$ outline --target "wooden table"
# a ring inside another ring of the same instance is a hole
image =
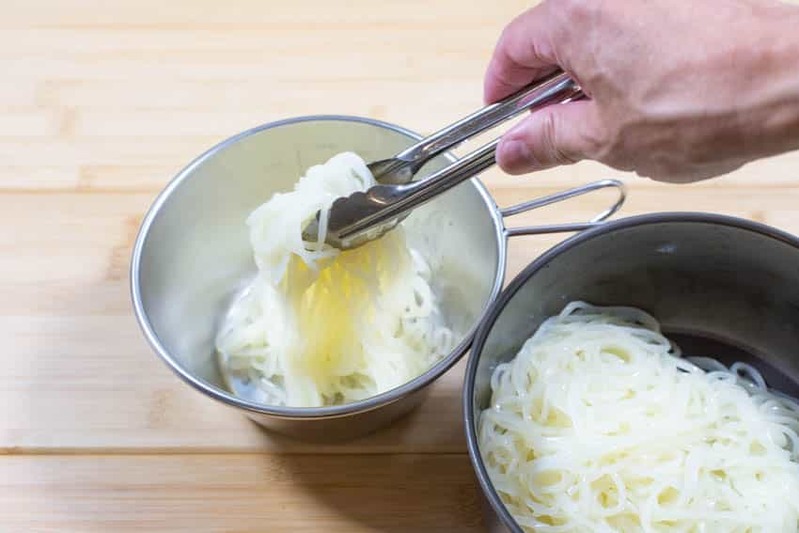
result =
[[[130,249],[144,211],[170,177],[202,150],[230,135],[263,122],[302,114],[337,113],[376,117],[427,133],[480,105],[482,71],[501,27],[528,2],[467,0],[430,2],[215,0],[11,0],[0,19],[0,334],[6,341],[0,379],[0,531],[428,531],[481,531],[478,495],[465,449],[460,410],[461,363],[435,386],[431,399],[417,412],[390,429],[345,445],[308,446],[267,434],[245,418],[186,387],[149,351],[132,317],[127,280]],[[502,206],[601,177],[622,176],[632,188],[625,214],[667,210],[701,210],[744,216],[799,233],[799,153],[755,163],[723,179],[691,186],[669,186],[635,178],[589,163],[520,178],[489,171],[484,178]],[[512,224],[587,218],[609,200],[598,194],[543,212],[521,216]],[[509,277],[562,236],[515,239],[511,246]]]

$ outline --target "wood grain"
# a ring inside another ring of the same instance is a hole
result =
[[[482,529],[478,495],[469,461],[464,455],[372,455],[318,456],[313,459],[288,455],[230,455],[88,456],[32,456],[5,458],[0,462],[0,509],[5,531],[79,531],[84,532],[137,531],[314,532],[321,531],[452,532],[476,532]]]
[[[475,486],[465,450],[460,405],[461,363],[434,386],[429,402],[394,426],[349,444],[305,445],[268,434],[235,412],[200,395],[179,381],[148,349],[132,317],[127,283],[130,249],[144,211],[169,179],[195,156],[226,137],[258,124],[291,116],[322,113],[351,114],[383,119],[426,134],[480,106],[482,73],[496,39],[505,23],[528,4],[518,0],[504,0],[487,5],[483,0],[383,2],[364,0],[285,2],[268,1],[36,0],[8,4],[0,18],[0,273],[0,336],[6,340],[0,379],[0,531],[320,531],[479,531]],[[684,187],[659,184],[586,163],[524,177],[509,177],[494,169],[483,176],[499,205],[507,205],[604,177],[622,177],[631,187],[625,214],[670,210],[712,211],[751,218],[799,233],[799,152],[751,164],[722,179]],[[598,194],[507,220],[513,226],[588,219],[610,201],[608,194]],[[514,238],[509,248],[508,279],[564,235]]]

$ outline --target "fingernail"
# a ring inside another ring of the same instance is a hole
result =
[[[529,171],[535,169],[535,161],[526,143],[522,141],[511,139],[500,143],[497,155],[497,161],[502,169],[511,174]]]

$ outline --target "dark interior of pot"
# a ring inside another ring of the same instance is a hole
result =
[[[765,226],[738,219],[710,215],[660,214],[625,219],[575,237],[548,252],[522,273],[503,296],[486,324],[487,336],[480,335],[473,349],[473,357],[479,357],[473,378],[474,387],[471,406],[475,415],[486,407],[490,399],[489,379],[492,371],[498,363],[511,359],[523,343],[545,319],[559,312],[570,301],[583,300],[596,305],[622,305],[638,307],[654,315],[662,324],[665,334],[677,343],[685,355],[713,357],[727,364],[736,361],[749,362],[759,369],[769,386],[799,398],[799,240]]]

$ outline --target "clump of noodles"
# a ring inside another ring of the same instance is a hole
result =
[[[480,414],[478,431],[479,447],[493,484],[510,512],[526,532],[675,531],[797,532],[799,526],[799,402],[770,391],[756,369],[738,362],[729,369],[713,359],[697,358],[694,362],[680,358],[676,348],[661,333],[657,320],[637,308],[595,307],[579,301],[567,305],[561,314],[545,321],[512,361],[497,366],[491,378],[492,405]]]
[[[361,158],[354,153],[340,153],[321,165],[310,167],[291,192],[276,194],[247,218],[258,276],[230,310],[215,341],[224,373],[255,384],[259,401],[270,404],[306,407],[340,404],[360,400],[391,389],[418,376],[455,347],[455,335],[445,324],[430,284],[431,269],[422,256],[407,245],[402,224],[381,238],[355,249],[341,252],[325,243],[328,210],[334,199],[370,188],[376,182]],[[303,242],[302,230],[319,210],[320,214],[319,241],[311,243]]]

